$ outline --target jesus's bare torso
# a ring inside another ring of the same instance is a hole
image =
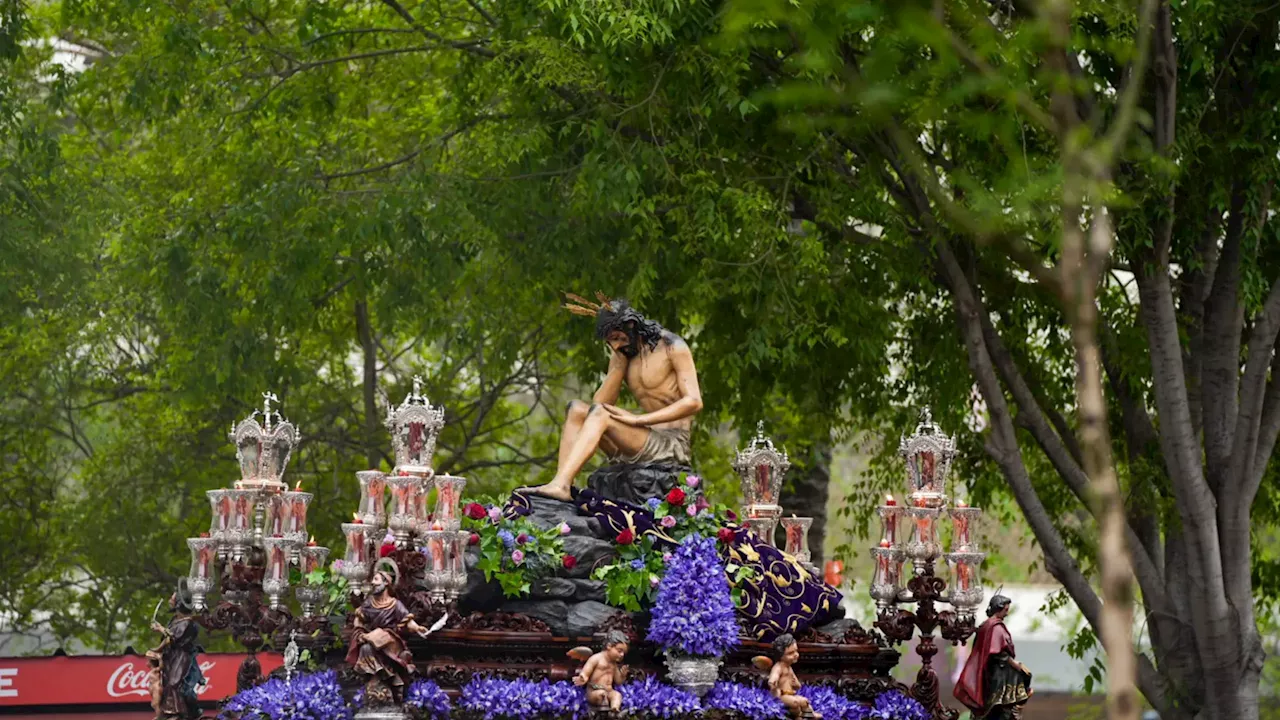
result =
[[[676,371],[668,352],[674,343],[684,343],[680,339],[670,335],[651,350],[646,348],[628,363],[624,382],[644,412],[654,412],[671,405],[681,399],[682,395]],[[654,424],[653,428],[691,429],[692,420],[692,416],[666,423]]]

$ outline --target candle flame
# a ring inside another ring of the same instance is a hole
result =
[[[360,522],[360,517],[358,512],[353,511],[353,522]]]
[[[301,482],[300,480],[295,483],[295,487],[294,490],[296,491],[300,491]]]

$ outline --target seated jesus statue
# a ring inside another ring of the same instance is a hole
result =
[[[678,336],[639,314],[625,300],[610,300],[599,295],[600,306],[570,294],[571,303],[564,306],[575,314],[596,316],[596,335],[612,349],[606,377],[589,404],[575,399],[568,406],[560,444],[557,471],[551,482],[525,491],[567,501],[576,475],[598,449],[613,463],[640,464],[663,463],[688,466],[690,459],[690,431],[693,418],[703,407],[695,366],[688,345]],[[616,406],[624,382],[643,411],[636,414]]]

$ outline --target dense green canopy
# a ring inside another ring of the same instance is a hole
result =
[[[1260,642],[1251,604],[1275,597],[1278,565],[1269,550],[1279,499],[1268,471],[1280,402],[1269,376],[1279,259],[1269,203],[1276,170],[1277,11],[1264,3],[876,2],[468,0],[433,2],[66,0],[36,8],[0,50],[9,71],[0,92],[0,236],[5,474],[4,567],[36,566],[34,575],[0,575],[0,594],[29,622],[32,608],[54,606],[57,630],[112,648],[136,638],[156,590],[182,570],[181,541],[206,521],[201,492],[234,479],[224,429],[272,388],[307,437],[291,474],[317,493],[315,528],[333,527],[352,504],[352,471],[386,460],[380,411],[419,372],[450,413],[440,462],[491,491],[529,480],[553,459],[561,403],[593,383],[604,362],[586,326],[555,310],[559,290],[624,295],[692,342],[707,402],[697,458],[714,480],[727,472],[711,430],[768,417],[802,462],[797,495],[822,508],[832,445],[856,430],[881,438],[873,482],[898,482],[891,452],[925,403],[963,443],[962,479],[984,505],[1016,501],[1046,553],[1046,565],[1096,625],[1097,533],[1080,445],[1072,319],[1054,291],[1065,231],[1108,218],[1116,233],[1098,288],[1099,334],[1116,465],[1152,648],[1138,670],[1143,694],[1169,717],[1214,717],[1226,695],[1256,696]],[[49,68],[52,37],[87,55],[88,69],[74,75]],[[845,510],[863,518],[876,494],[851,496]]]

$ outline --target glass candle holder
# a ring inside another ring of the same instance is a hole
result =
[[[887,547],[896,547],[898,543],[897,538],[897,524],[899,515],[902,509],[892,495],[888,495],[885,504],[877,508],[877,513],[881,520],[881,533],[880,544],[888,543]]]
[[[971,614],[981,603],[984,593],[981,585],[980,572],[985,553],[977,552],[953,552],[945,554],[946,559],[951,568],[952,582],[945,599],[963,613]]]
[[[951,547],[954,552],[966,552],[978,550],[978,544],[972,540],[975,530],[975,526],[982,513],[981,509],[960,504],[950,509],[953,531]]]
[[[358,516],[363,523],[375,527],[385,527],[387,522],[386,513],[386,474],[377,470],[365,470],[356,473],[360,484],[361,494],[359,503]]]
[[[466,589],[467,583],[467,572],[465,562],[465,556],[470,538],[470,531],[454,531],[451,538],[448,567],[449,581],[445,597],[451,602],[456,601]]]
[[[290,508],[280,495],[275,494],[258,500],[264,509],[264,518],[263,533],[267,537],[283,536],[285,529],[286,519],[289,513]]]
[[[231,506],[230,522],[227,531],[227,540],[231,545],[231,559],[238,561],[247,559],[249,548],[254,543],[255,529],[255,513],[257,500],[259,494],[257,490],[235,489],[227,491]]]
[[[876,600],[878,610],[882,612],[896,603],[901,586],[900,570],[902,562],[903,552],[899,549],[883,546],[872,548],[874,568],[870,591],[871,596]]]
[[[803,563],[808,563],[811,559],[811,554],[808,542],[808,532],[813,522],[813,518],[799,517],[794,516],[781,519],[784,532],[784,552],[796,558]]]
[[[938,508],[916,506],[905,508],[905,513],[912,525],[911,537],[906,546],[906,553],[914,562],[917,573],[923,572],[925,566],[932,563],[941,553],[941,547],[937,540],[936,529],[936,524],[941,512]]]
[[[389,528],[393,534],[398,547],[408,547],[412,536],[418,528],[417,495],[421,479],[412,475],[395,475],[387,477],[387,483],[391,491],[391,510],[389,522]]]
[[[230,490],[225,489],[209,490],[206,494],[209,500],[211,508],[211,522],[209,530],[210,537],[217,541],[217,550],[219,559],[226,560],[230,549],[230,544],[227,532],[231,523],[232,506],[230,496]]]
[[[194,609],[199,612],[206,609],[206,599],[208,594],[213,591],[216,573],[215,564],[215,559],[217,552],[217,541],[211,537],[188,538],[187,543],[191,553],[191,563],[187,579],[188,587],[191,592]]]
[[[288,511],[284,514],[282,535],[294,543],[295,551],[295,559],[297,558],[296,549],[308,542],[307,527],[307,516],[309,505],[314,497],[312,493],[296,490],[281,493],[281,505]]]
[[[264,559],[265,563],[262,587],[264,593],[268,596],[269,604],[272,609],[278,609],[281,598],[288,588],[290,558],[293,542],[283,537],[268,537],[263,539]]]
[[[437,493],[433,513],[433,521],[439,524],[439,529],[454,532],[458,531],[460,524],[460,501],[467,481],[461,477],[446,475],[436,475],[432,482]]]
[[[323,585],[313,585],[308,578],[311,573],[324,569],[329,553],[329,548],[320,546],[311,543],[298,549],[301,578],[300,586],[295,589],[295,594],[301,606],[304,617],[313,617],[317,606],[325,601],[328,595],[327,590]]]
[[[367,581],[373,562],[369,547],[370,533],[378,533],[378,529],[362,523],[343,523],[342,528],[346,541],[346,546],[341,571],[341,575],[348,580],[348,585],[353,593],[361,593],[363,584]]]
[[[747,526],[757,537],[761,541],[771,546],[775,546],[775,534],[778,523],[778,517],[762,516],[760,517],[747,517],[744,521]]]
[[[428,557],[428,563],[425,575],[429,595],[435,602],[443,601],[452,585],[450,573],[450,561],[449,554],[456,532],[441,530],[428,530],[426,534],[426,545]]]

